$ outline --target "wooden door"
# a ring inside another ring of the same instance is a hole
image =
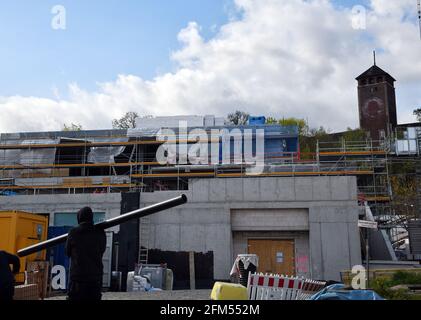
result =
[[[259,258],[258,272],[293,276],[295,273],[295,247],[294,240],[257,240],[250,239],[248,242],[248,254],[256,254]]]

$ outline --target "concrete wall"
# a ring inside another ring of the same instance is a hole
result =
[[[357,225],[358,215],[356,177],[304,177],[292,178],[286,177],[258,178],[197,179],[190,181],[189,190],[185,192],[190,202],[182,206],[151,216],[150,248],[171,251],[179,251],[214,252],[214,279],[228,279],[235,255],[246,239],[248,232],[262,232],[269,237],[282,237],[294,231],[294,239],[298,239],[300,253],[308,256],[309,266],[308,274],[315,279],[325,279],[340,280],[340,271],[349,270],[353,265],[361,264],[359,234]],[[120,215],[121,194],[75,194],[73,195],[49,195],[0,197],[0,210],[22,210],[37,213],[74,212],[83,206],[88,205],[95,211],[105,211],[108,218]],[[180,191],[163,191],[140,194],[141,205],[147,205],[179,195]],[[258,215],[265,216],[264,221],[256,222]],[[241,229],[235,224],[241,220]],[[242,236],[234,235],[241,230]]]
[[[231,212],[231,227],[233,231],[256,231],[260,230],[264,231],[269,230],[280,230],[284,231],[305,230],[309,230],[309,216],[308,209],[234,209]]]
[[[152,228],[150,248],[174,251],[183,251],[214,252],[214,279],[228,279],[234,258],[234,248],[232,219],[238,222],[240,211],[266,214],[267,221],[258,225],[249,218],[249,226],[242,224],[241,231],[282,231],[286,232],[297,231],[307,231],[309,236],[309,273],[312,278],[339,280],[341,271],[361,263],[359,235],[357,224],[358,214],[356,177],[310,177],[288,178],[284,177],[264,178],[253,177],[241,179],[230,178],[224,179],[199,179],[191,181],[189,191],[185,192],[189,199],[189,203],[181,207],[157,214],[151,217]],[[141,202],[145,205],[176,196],[181,192],[166,192],[145,193],[141,195]],[[308,222],[303,221],[303,212],[308,212]],[[287,214],[288,220],[280,218],[283,214]],[[297,213],[295,222],[293,212]]]

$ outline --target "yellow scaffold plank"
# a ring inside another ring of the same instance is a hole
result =
[[[334,171],[330,172],[280,172],[264,173],[255,175],[251,174],[243,173],[223,173],[207,172],[185,173],[168,173],[146,174],[135,174],[131,176],[134,178],[166,178],[189,177],[202,177],[206,176],[227,177],[237,177],[258,176],[262,177],[281,176],[329,176],[352,175],[369,175],[373,174],[373,171]]]
[[[385,155],[388,153],[385,151],[347,151],[343,152],[320,152],[320,156],[335,156],[354,155]]]
[[[105,188],[109,187],[114,188],[128,188],[137,186],[134,184],[62,184],[60,185],[39,185],[17,186],[16,185],[10,186],[0,186],[0,189],[5,190],[14,190],[37,189],[75,189],[73,188],[77,189],[84,188],[86,189]]]
[[[111,163],[81,164],[83,163],[77,164],[44,164],[22,165],[4,165],[0,166],[0,169],[35,169],[58,168],[80,168],[103,167],[126,167],[142,165],[159,165],[159,162],[134,162],[130,163]]]

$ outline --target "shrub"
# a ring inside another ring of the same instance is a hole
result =
[[[391,282],[392,280],[393,285],[405,284],[408,285],[421,285],[421,273],[414,273],[401,271],[397,271],[399,272],[394,273]]]
[[[395,290],[391,290],[392,287],[399,285],[414,285],[421,284],[421,273],[416,273],[399,271],[393,274],[392,278],[388,279],[389,278],[380,277],[370,281],[370,287],[378,294],[384,298],[390,300],[420,300],[421,298],[419,295],[414,295],[409,293],[409,290],[403,289]]]

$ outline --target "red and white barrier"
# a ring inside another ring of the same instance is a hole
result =
[[[307,279],[306,279],[303,285],[300,300],[305,300],[309,298],[316,293],[320,291],[325,287],[326,283],[327,282],[318,281]]]
[[[308,298],[323,288],[325,283],[297,277],[291,277],[279,275],[249,274],[248,284],[247,287],[250,300],[303,300]]]

